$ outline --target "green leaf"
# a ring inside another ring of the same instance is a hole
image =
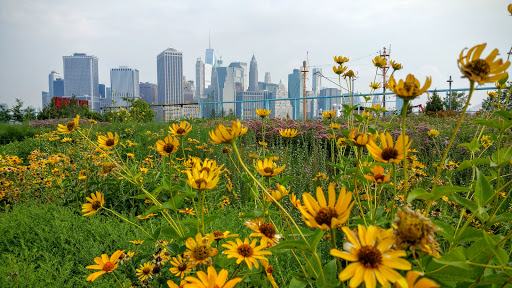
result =
[[[469,143],[463,143],[458,145],[457,147],[463,146],[467,148],[472,152],[474,152],[475,153],[480,151],[479,147],[481,146],[477,138],[475,138]]]
[[[289,240],[287,241],[281,241],[278,245],[274,246],[269,249],[270,251],[289,250],[291,249],[304,251],[311,252],[310,246],[305,241],[301,240]]]
[[[499,121],[494,119],[475,119],[477,120],[473,120],[472,123],[482,125],[500,130],[501,130],[502,127]]]
[[[171,209],[175,211],[179,209],[184,201],[185,198],[191,196],[187,193],[181,193],[183,194],[178,194],[173,196],[171,200],[162,204],[162,209]]]
[[[475,158],[472,160],[465,160],[461,163],[460,163],[458,168],[457,169],[458,171],[480,165],[487,165],[491,162],[489,158]]]
[[[334,259],[333,259],[325,265],[323,269],[327,284],[334,287],[339,286],[339,282],[338,277],[336,260]]]
[[[416,188],[410,192],[407,198],[407,202],[410,203],[415,199],[430,200],[433,195],[432,194],[427,192],[425,189],[421,188]]]
[[[442,229],[435,232],[443,236],[446,240],[450,242],[454,242],[454,229],[448,224],[443,221],[435,220],[433,220],[433,222],[438,228]]]
[[[286,176],[282,178],[275,176],[274,175],[274,179],[276,179],[276,181],[280,184],[284,186],[287,185],[288,181],[289,181],[297,177],[298,176]]]
[[[407,202],[410,203],[412,200],[417,199],[427,200],[434,201],[444,196],[447,196],[455,192],[470,191],[472,190],[468,187],[454,186],[437,186],[432,193],[427,192],[424,188],[417,188],[410,192],[407,198]]]
[[[364,119],[361,115],[356,114],[353,114],[353,115],[356,119],[358,122],[363,122],[363,118]]]
[[[512,221],[512,213],[508,212],[505,212],[489,220],[488,224],[491,225],[496,224],[494,223],[507,222]]]
[[[499,150],[500,151],[495,151],[491,156],[491,161],[492,159],[491,166],[494,167],[503,168],[510,164],[510,160],[512,157],[512,146],[508,146],[510,147],[505,147]]]
[[[169,190],[171,189],[170,179],[166,177],[163,177],[162,181],[162,185],[164,189]]]
[[[289,288],[303,288],[307,286],[308,284],[308,282],[303,280],[300,280],[296,278],[292,278],[291,282],[290,280]]]
[[[479,207],[483,207],[486,201],[492,197],[494,193],[492,188],[489,182],[486,177],[482,174],[478,168],[476,168],[477,180],[475,188],[475,193],[474,195],[477,203]]]
[[[313,234],[311,238],[310,245],[312,251],[316,251],[318,245],[323,236],[325,231],[321,229],[317,229],[314,234]]]
[[[456,243],[457,244],[466,242],[470,242],[478,240],[482,238],[481,233],[481,231],[475,228],[471,227],[467,227],[462,233],[462,234],[457,236],[455,244]]]
[[[502,266],[507,266],[509,258],[508,254],[502,248],[498,247],[497,242],[499,241],[494,241],[489,235],[486,231],[482,231],[484,235],[484,238],[488,245],[494,253],[494,254],[498,259],[498,260]],[[499,239],[500,238],[502,237],[498,235]]]
[[[146,194],[141,194],[139,195],[131,197],[134,199],[140,199],[144,200],[148,198]]]
[[[463,247],[456,247],[456,248],[450,251],[446,254],[444,255],[440,258],[433,258],[433,261],[438,262],[436,263],[443,264],[449,266],[453,266],[467,270],[468,270],[472,269],[470,265],[466,263],[466,258],[465,256]]]

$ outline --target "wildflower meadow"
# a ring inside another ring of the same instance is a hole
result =
[[[359,114],[357,105],[346,99],[341,116],[334,111],[324,111],[321,117],[307,121],[271,118],[267,109],[255,110],[260,119],[242,120],[231,117],[208,119],[181,119],[167,123],[138,121],[145,112],[122,111],[123,116],[104,122],[86,118],[80,115],[36,128],[18,127],[34,134],[0,146],[0,221],[2,261],[0,276],[1,287],[347,287],[512,287],[511,246],[512,139],[511,86],[506,72],[511,63],[498,57],[498,51],[480,44],[455,55],[462,77],[466,78],[469,94],[461,113],[426,115],[408,113],[409,102],[429,90],[432,78],[420,79],[405,73],[401,63],[390,61],[392,74],[386,85],[388,92],[404,100],[401,111],[388,111],[381,104],[370,105]],[[489,93],[490,108],[473,114],[466,114],[475,87],[491,82],[497,88]],[[333,74],[349,84],[354,76],[348,57],[335,56]],[[378,55],[370,64],[378,71],[389,64]],[[381,87],[381,83],[369,83],[373,93]]]

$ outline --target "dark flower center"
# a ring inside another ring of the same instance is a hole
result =
[[[108,272],[109,272],[113,270],[115,266],[114,263],[110,262],[107,262],[103,265],[103,269],[101,270]]]
[[[106,145],[107,146],[113,146],[115,144],[114,139],[109,138],[108,140],[107,138]]]
[[[184,263],[177,266],[178,271],[182,272],[187,270],[188,266],[186,263]]]
[[[374,175],[374,177],[377,183],[380,179],[381,182],[384,182],[385,176],[383,175]]]
[[[185,133],[187,131],[183,128],[181,127],[176,130],[176,134],[181,135]]]
[[[210,168],[208,167],[202,167],[199,171],[200,173],[204,171],[208,172],[209,173],[210,172]]]
[[[161,267],[159,266],[155,266],[152,271],[153,274],[157,274],[161,272]]]
[[[320,209],[315,217],[316,222],[320,225],[326,224],[326,225],[330,227],[332,218],[336,218],[338,215],[335,209],[334,209],[330,207],[322,207]]]
[[[218,230],[213,233],[215,238],[217,239],[218,238],[222,237],[224,234],[220,231]]]
[[[270,167],[265,167],[264,170],[265,173],[272,174],[273,173],[273,169]]]
[[[268,274],[272,274],[271,275],[273,274],[273,269],[274,271],[273,266],[269,265],[266,270],[267,275]]]
[[[163,146],[163,150],[167,153],[172,153],[174,149],[174,145],[170,143],[166,143],[164,147]]]
[[[399,153],[397,149],[390,147],[386,147],[388,148],[384,148],[381,154],[382,159],[386,161],[390,160],[391,159],[397,159],[397,157]]]
[[[465,76],[469,77],[474,76],[481,77],[479,78],[484,78],[488,76],[491,70],[490,66],[486,61],[481,59],[477,59],[477,60],[472,61],[466,65],[466,70],[469,70],[464,72]]]
[[[425,235],[424,222],[420,219],[416,217],[410,216],[405,216],[400,222],[397,231],[397,236],[404,242],[414,245],[420,242]]]
[[[209,255],[209,248],[205,245],[197,245],[192,251],[194,258],[198,260],[202,260],[206,259]]]
[[[260,233],[261,233],[267,237],[267,238],[272,239],[274,238],[276,230],[275,229],[274,225],[270,223],[264,223],[259,226]]]
[[[101,202],[97,200],[93,202],[92,205],[92,209],[94,210],[98,210],[101,206]]]
[[[379,266],[378,265],[382,263],[382,255],[380,251],[376,248],[371,246],[366,245],[361,247],[358,254],[358,258],[362,265],[366,268],[371,268],[375,269]]]
[[[75,122],[73,121],[69,121],[71,122],[68,122],[66,126],[68,131],[73,131],[75,128]]]
[[[250,257],[252,256],[254,251],[253,250],[252,246],[251,246],[248,244],[243,244],[238,247],[238,252],[241,256],[246,257]]]
[[[197,186],[201,188],[201,184],[203,184],[203,182],[205,187],[207,185],[207,181],[205,179],[201,178],[200,179],[196,179],[195,182]]]
[[[144,267],[142,271],[143,274],[146,275],[150,274],[152,270],[150,267]]]

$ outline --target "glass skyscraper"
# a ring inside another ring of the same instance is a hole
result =
[[[89,107],[99,112],[99,91],[98,87],[99,83],[98,78],[98,60],[97,56],[87,55],[84,53],[75,53],[71,56],[63,56],[64,76],[64,96],[67,97],[74,95],[79,99],[85,100],[89,100]]]

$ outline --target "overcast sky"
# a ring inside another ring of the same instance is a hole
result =
[[[99,82],[110,86],[109,70],[123,64],[140,70],[140,81],[156,83],[156,55],[170,46],[183,53],[184,76],[195,81],[195,62],[198,57],[204,58],[210,29],[212,46],[227,66],[233,61],[250,62],[253,52],[258,62],[259,80],[263,80],[265,72],[271,72],[272,82],[287,81],[287,76],[308,57],[310,67],[321,67],[324,75],[337,79],[332,71],[333,55],[349,56],[348,66],[360,76],[355,82],[356,91],[367,93],[375,72],[371,60],[385,46],[391,45],[391,58],[403,64],[404,69],[394,74],[400,79],[411,73],[424,82],[426,76],[432,76],[433,82],[431,88],[446,89],[449,75],[453,77],[453,87],[468,88],[468,79],[461,79],[456,60],[463,48],[486,42],[488,46],[482,55],[487,56],[494,47],[499,49],[501,57],[505,58],[512,45],[512,18],[506,10],[510,1],[498,0],[406,0],[337,1],[267,0],[250,1],[238,0],[195,1],[153,0],[144,1],[130,0],[94,0],[82,1],[60,0],[0,0],[0,103],[14,104],[14,98],[21,98],[26,105],[41,106],[41,91],[48,91],[48,74],[53,70],[63,74],[62,56],[82,52],[99,57]],[[328,81],[323,80],[324,86],[333,87]],[[426,102],[425,96],[415,102]]]

